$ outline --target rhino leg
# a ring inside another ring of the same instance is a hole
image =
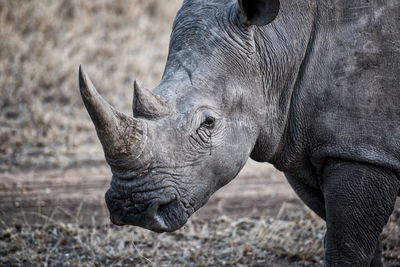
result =
[[[325,220],[326,216],[325,211],[325,203],[322,191],[311,187],[303,183],[290,174],[289,173],[285,173],[286,178],[293,189],[302,201],[312,210],[319,216],[323,219]]]
[[[325,247],[325,266],[372,266],[379,266],[381,259],[374,254],[379,253],[379,237],[393,210],[399,188],[400,188],[400,182],[394,173],[387,169],[372,165],[354,162],[335,160],[327,160],[322,177],[322,189],[325,201],[327,229]]]

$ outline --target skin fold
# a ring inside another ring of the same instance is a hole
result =
[[[391,213],[400,190],[400,108],[400,0],[343,1],[301,0],[297,1],[249,0],[185,0],[174,22],[165,70],[160,84],[151,92],[138,82],[134,84],[133,117],[118,112],[99,95],[84,70],[80,67],[80,87],[83,100],[94,123],[113,175],[110,188],[106,194],[106,201],[112,222],[120,225],[129,224],[143,227],[158,232],[173,231],[181,227],[195,211],[205,204],[211,195],[234,178],[249,158],[262,162],[268,162],[285,173],[289,183],[304,202],[328,223],[325,241],[325,266],[382,266],[379,236]]]

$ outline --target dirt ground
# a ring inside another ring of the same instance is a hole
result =
[[[3,223],[2,227],[29,225],[33,227],[44,224],[49,218],[56,222],[93,226],[94,225],[100,226],[108,223],[108,214],[104,201],[104,193],[111,178],[109,168],[105,165],[83,166],[78,168],[45,170],[0,174],[0,219]],[[209,200],[208,204],[193,215],[190,221],[202,223],[217,220],[221,218],[232,220],[255,217],[270,217],[278,219],[286,214],[302,213],[305,218],[310,216],[289,187],[281,173],[268,164],[260,164],[250,161],[234,181],[219,191]],[[302,261],[291,261],[269,251],[268,259],[260,259],[258,264],[264,264],[268,262],[268,266],[302,266]],[[186,262],[185,265],[195,264],[195,262]],[[97,262],[96,264],[104,265],[104,262]],[[306,265],[313,265],[311,261]],[[19,265],[14,261],[10,263]],[[184,228],[181,233],[185,234]]]
[[[294,193],[281,173],[268,164],[261,164],[250,160],[236,179],[213,195],[207,204],[192,216],[188,225],[177,232],[182,236],[176,240],[178,244],[187,238],[190,246],[194,244],[191,235],[201,235],[201,231],[193,230],[193,225],[217,227],[223,226],[227,222],[231,223],[225,228],[233,231],[237,229],[246,230],[234,225],[250,221],[253,227],[262,220],[268,222],[272,220],[280,225],[294,222],[296,226],[299,221],[307,222],[302,229],[292,227],[279,229],[284,234],[275,233],[276,237],[271,239],[268,233],[248,238],[270,241],[273,246],[269,245],[250,262],[245,256],[234,265],[226,255],[216,253],[214,261],[199,264],[216,265],[290,266],[319,266],[321,258],[323,229],[323,222],[304,206]],[[30,231],[44,224],[54,225],[74,225],[74,227],[89,227],[89,229],[97,229],[106,225],[109,230],[127,232],[146,231],[133,227],[119,227],[110,226],[107,210],[104,201],[104,195],[111,177],[108,168],[104,163],[92,166],[83,166],[76,168],[45,170],[0,174],[0,220],[3,224],[0,229],[29,226]],[[300,246],[303,242],[314,242],[313,248],[319,257],[315,257],[312,250],[304,260],[301,255],[304,251],[298,251],[288,255],[280,246],[287,246],[287,235],[300,235],[308,231],[312,234],[307,238],[317,238],[311,241],[300,236],[291,240],[289,247],[297,242],[296,246]],[[173,260],[169,256],[162,260],[156,260],[163,266],[177,265],[177,261]],[[400,266],[400,259],[398,255],[393,258],[386,259],[387,266]],[[197,266],[196,260],[183,258],[178,264]],[[111,265],[142,265],[134,260]],[[93,262],[97,265],[107,265],[106,261],[97,258]],[[25,266],[24,262],[5,261],[6,264]],[[400,203],[399,201],[395,216],[400,216]],[[50,265],[56,266],[57,260],[49,261]],[[165,251],[170,255],[172,249],[168,247]],[[214,242],[220,246],[223,239]],[[202,229],[209,234],[213,231]],[[315,226],[318,234],[313,234]],[[209,240],[203,242],[203,247],[207,244]],[[150,254],[149,261],[155,256]],[[152,262],[149,266],[159,265]],[[0,245],[0,257],[3,252]],[[203,256],[209,261],[207,255]],[[207,248],[204,253],[208,253]]]
[[[81,219],[84,218],[84,222],[91,224],[93,219],[101,224],[108,215],[104,201],[104,194],[108,187],[111,174],[106,164],[95,166],[84,166],[79,168],[61,169],[0,174],[0,218],[6,222],[11,218],[18,220],[26,219],[31,222],[30,216],[38,212],[47,216],[55,212],[54,217],[67,223],[72,218],[68,214],[76,214],[79,209]],[[197,212],[193,217],[200,219],[209,219],[224,215],[234,218],[258,216],[277,216],[281,208],[296,210],[304,212],[303,206],[287,183],[283,175],[269,164],[260,164],[253,161],[249,162],[236,179],[213,195],[208,204]]]

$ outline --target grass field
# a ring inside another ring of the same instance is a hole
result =
[[[94,221],[92,226],[83,225],[79,221],[79,216],[70,215],[77,222],[73,223],[63,223],[52,217],[41,216],[37,213],[38,220],[43,223],[34,225],[30,223],[11,226],[4,222],[0,230],[0,264],[7,266],[239,266],[321,266],[323,257],[323,251],[322,247],[324,231],[324,223],[320,220],[297,215],[289,215],[285,218],[276,219],[267,217],[232,219],[225,216],[209,220],[192,220],[182,229],[173,233],[156,234],[139,228],[129,227],[117,227],[107,223],[99,224]],[[385,229],[383,236],[385,266],[399,266],[399,221],[393,219]],[[395,216],[400,217],[399,211]]]
[[[174,16],[182,1],[170,0],[166,3],[153,0],[118,0],[114,1],[106,0],[91,1],[81,0],[37,0],[33,1],[15,0],[1,0],[0,6],[0,170],[8,170],[25,168],[30,166],[41,167],[63,167],[78,164],[98,162],[103,160],[101,148],[79,95],[78,82],[78,64],[83,64],[106,99],[122,111],[130,114],[133,80],[137,77],[151,89],[160,81],[168,50],[169,35]]]
[[[110,224],[105,213],[95,216],[89,212],[104,210],[103,188],[87,181],[64,190],[62,179],[78,179],[99,176],[107,178],[109,174],[102,169],[104,164],[103,153],[94,129],[80,98],[78,86],[78,66],[82,63],[103,96],[118,109],[130,114],[133,79],[138,78],[151,89],[160,81],[168,50],[169,35],[174,17],[182,0],[161,1],[157,0],[0,0],[0,201],[0,266],[239,266],[320,266],[323,255],[324,222],[307,210],[291,194],[278,199],[275,192],[289,189],[281,175],[267,169],[261,173],[256,165],[249,165],[238,181],[237,189],[220,194],[208,206],[209,212],[202,211],[183,228],[172,234],[157,234],[134,227],[117,227]],[[400,208],[397,208],[383,234],[384,255],[387,266],[400,266]],[[87,199],[89,192],[94,194],[92,206],[87,208],[78,201]],[[247,202],[245,210],[258,205],[255,213],[247,213],[240,208]],[[227,208],[219,208],[224,201],[237,203]],[[287,208],[286,201],[296,203],[295,208]],[[44,204],[36,199],[51,195]],[[53,212],[49,209],[45,212],[40,209],[53,204]],[[96,169],[87,177],[87,169]],[[248,187],[248,194],[239,194]],[[101,180],[101,185],[106,184],[108,180]],[[44,170],[57,170],[56,174]],[[77,168],[84,171],[68,171]],[[249,187],[252,181],[256,189]]]

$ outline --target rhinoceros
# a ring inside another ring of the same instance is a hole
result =
[[[180,228],[196,210],[203,206],[214,192],[232,180],[250,157],[258,162],[268,162],[284,173],[290,185],[307,206],[327,222],[324,258],[325,266],[382,266],[379,236],[393,210],[400,186],[400,0],[296,0],[185,0],[174,21],[166,66],[161,82],[153,91],[148,90],[139,81],[134,81],[133,116],[121,113],[108,104],[99,94],[81,66],[79,77],[82,98],[96,129],[113,174],[110,187],[105,197],[112,222],[118,225],[135,225],[158,232],[169,232]]]

